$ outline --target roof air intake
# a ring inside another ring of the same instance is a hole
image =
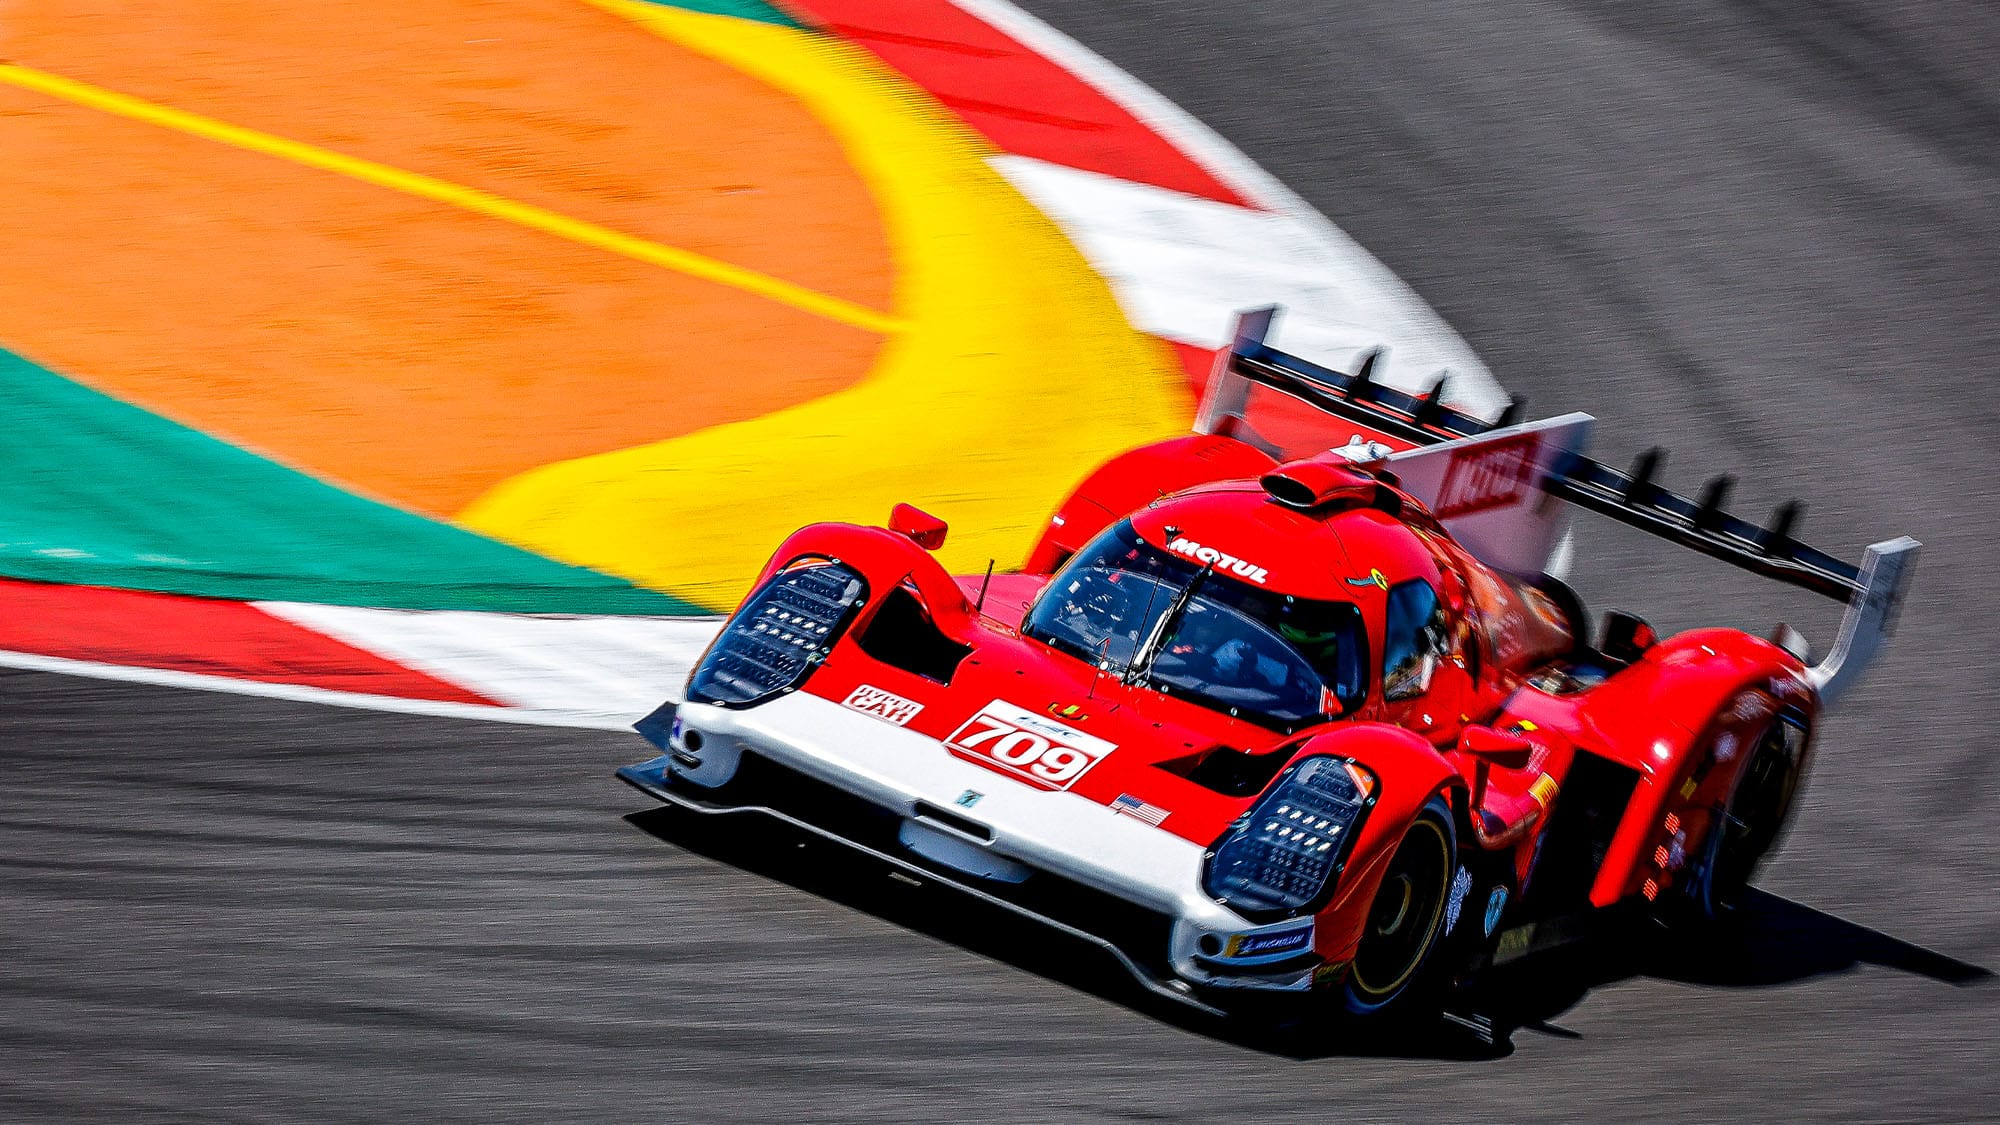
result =
[[[1316,459],[1288,462],[1261,477],[1261,485],[1275,502],[1298,510],[1309,510],[1332,506],[1354,507],[1379,505],[1385,488],[1380,481],[1345,464]]]

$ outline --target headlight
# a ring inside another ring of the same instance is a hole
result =
[[[825,657],[865,595],[866,583],[852,568],[822,559],[792,564],[753,594],[719,634],[690,677],[686,696],[691,701],[738,707],[747,706],[798,687]]]
[[[1267,793],[1214,844],[1204,865],[1203,886],[1209,895],[1251,920],[1296,915],[1322,902],[1351,850],[1351,841],[1367,809],[1373,805],[1377,782],[1373,774],[1348,759],[1315,755],[1289,766]]]

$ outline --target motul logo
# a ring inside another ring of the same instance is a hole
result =
[[[1445,474],[1433,512],[1440,519],[1450,519],[1519,503],[1534,481],[1540,441],[1539,434],[1527,433],[1509,439],[1471,447],[1455,452]]]
[[[1183,537],[1176,537],[1168,545],[1169,550],[1204,564],[1212,564],[1218,572],[1228,572],[1253,583],[1265,584],[1268,574],[1267,569],[1210,547],[1199,544]]]

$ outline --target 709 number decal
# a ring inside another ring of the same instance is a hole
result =
[[[953,753],[1048,789],[1064,791],[1116,745],[1012,704],[996,699],[958,728],[945,742]]]

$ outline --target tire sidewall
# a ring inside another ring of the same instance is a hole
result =
[[[1750,759],[1746,761],[1719,816],[1702,848],[1702,868],[1698,877],[1692,880],[1674,908],[1660,920],[1678,929],[1690,923],[1717,931],[1732,929],[1740,917],[1742,901],[1763,862],[1781,841],[1803,783],[1803,759],[1787,763],[1787,799],[1778,811],[1779,823],[1767,827],[1768,836],[1758,854],[1745,860],[1732,860],[1743,865],[1740,883],[1732,878],[1728,887],[1717,879],[1724,859],[1721,851],[1727,844],[1726,818],[1738,813],[1743,790],[1774,732],[1782,738],[1781,728],[1786,719],[1775,714],[1754,740]]]
[[[1451,880],[1458,867],[1457,831],[1449,802],[1442,792],[1433,795],[1419,810],[1401,836],[1390,860],[1408,843],[1421,822],[1434,823],[1445,845],[1446,865],[1435,916],[1425,946],[1401,983],[1384,994],[1372,995],[1361,991],[1352,965],[1340,990],[1340,1006],[1349,1017],[1372,1021],[1388,1020],[1420,1007],[1436,991],[1441,949],[1447,944],[1444,897],[1449,894]],[[1368,909],[1372,915],[1376,902],[1372,897]]]

